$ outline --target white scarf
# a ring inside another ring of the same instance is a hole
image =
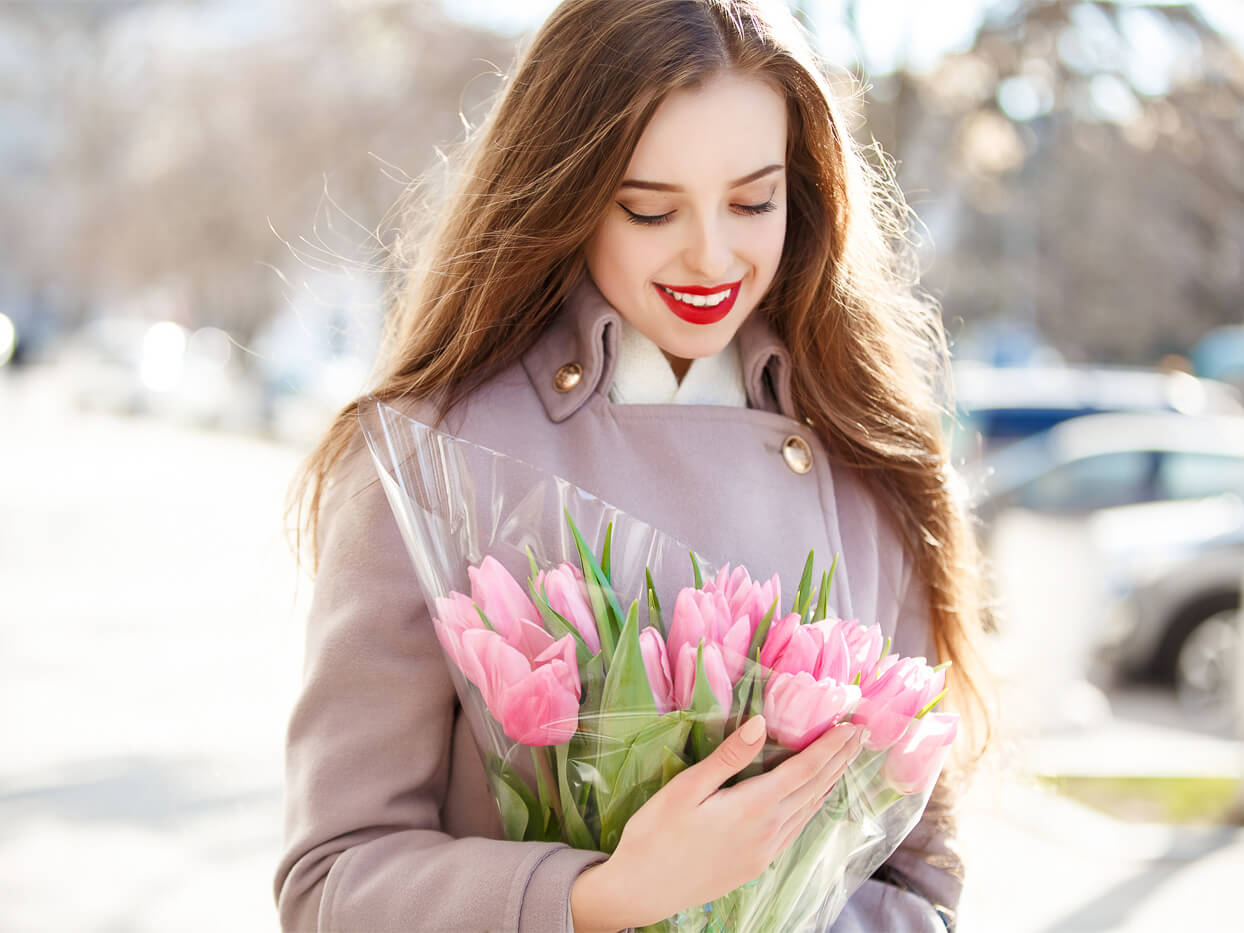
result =
[[[616,404],[675,404],[744,407],[748,405],[740,356],[734,339],[718,354],[692,360],[681,382],[677,381],[671,365],[660,348],[625,319],[621,318],[617,361],[609,394],[610,401]]]

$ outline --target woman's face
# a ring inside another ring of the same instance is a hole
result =
[[[780,261],[786,225],[785,155],[787,140],[786,104],[780,93],[760,79],[725,72],[696,89],[674,92],[663,101],[642,134],[609,211],[585,247],[588,270],[605,298],[623,317],[664,351],[680,380],[692,359],[712,355],[724,348],[767,291]]]

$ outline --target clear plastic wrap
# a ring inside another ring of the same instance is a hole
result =
[[[810,557],[788,611],[782,611],[779,581],[753,582],[742,568],[717,568],[689,547],[557,476],[429,426],[373,398],[360,407],[360,422],[421,586],[462,705],[479,748],[508,839],[563,842],[579,848],[613,852],[627,820],[673,776],[706,756],[740,723],[763,710],[770,730],[764,751],[735,781],[771,768],[838,721],[853,720],[869,727],[870,740],[802,833],[759,878],[707,904],[684,911],[646,930],[810,931],[827,929],[855,889],[888,857],[917,823],[954,734],[954,717],[931,713],[944,679],[939,669],[888,654],[876,629],[825,617],[832,568],[814,591]],[[808,690],[816,692],[815,715],[809,713]]]

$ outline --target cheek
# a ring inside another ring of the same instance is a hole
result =
[[[660,262],[660,251],[651,232],[636,228],[623,221],[606,223],[589,243],[586,252],[588,262],[598,283],[606,282],[622,288],[634,288],[642,285],[643,281],[655,273]]]

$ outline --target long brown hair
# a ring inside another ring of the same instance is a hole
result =
[[[940,425],[940,396],[948,352],[937,306],[916,291],[916,272],[906,235],[909,216],[884,160],[872,167],[852,137],[820,63],[785,6],[753,0],[565,0],[539,30],[480,130],[468,142],[462,169],[432,230],[420,238],[413,256],[402,241],[394,254],[404,273],[394,292],[387,335],[372,392],[380,398],[436,399],[442,414],[475,386],[517,359],[537,339],[585,268],[583,248],[608,208],[642,132],[662,99],[727,69],[769,80],[788,101],[788,226],[780,270],[756,313],[767,316],[793,356],[792,394],[798,412],[844,464],[861,472],[897,524],[929,593],[932,634],[940,659],[952,661],[950,703],[978,727],[970,730],[972,750],[982,750],[989,727],[972,645],[981,618],[977,557],[965,505],[956,490]],[[356,403],[344,409],[309,458],[293,492],[292,508],[313,547],[324,482],[357,438]]]

